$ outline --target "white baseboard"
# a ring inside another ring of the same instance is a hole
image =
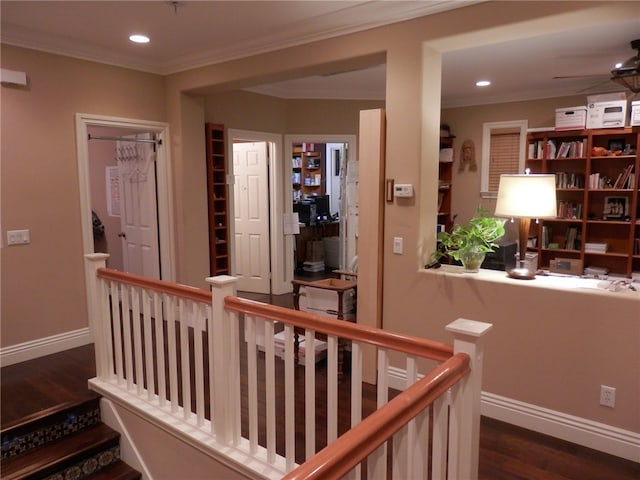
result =
[[[508,423],[570,442],[633,461],[640,462],[640,433],[633,432],[583,418],[548,409],[531,404],[483,391],[481,395],[481,414]],[[402,390],[406,389],[406,371],[390,366],[388,381],[391,388]]]
[[[636,462],[640,462],[640,434],[583,418],[582,418],[482,391],[481,414],[502,421],[544,434]]]
[[[91,343],[93,340],[90,330],[88,327],[84,328],[30,341],[6,347],[0,349],[0,366],[6,366],[52,354]]]

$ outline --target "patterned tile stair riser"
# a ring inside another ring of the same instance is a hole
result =
[[[100,420],[100,411],[96,404],[95,408],[80,413],[69,412],[62,415],[57,415],[55,421],[32,430],[26,427],[20,431],[12,432],[2,435],[1,446],[2,460],[4,460],[54,441],[90,426],[96,425]]]
[[[43,480],[81,480],[120,459],[119,446],[114,446],[105,451],[99,452],[94,455],[66,468],[62,472],[57,472],[44,478]]]

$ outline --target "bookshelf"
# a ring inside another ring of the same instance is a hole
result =
[[[224,125],[209,123],[205,123],[206,147],[206,163],[209,239],[210,275],[212,276],[230,273],[229,266],[229,231],[228,198],[226,158],[226,146]]]
[[[292,164],[292,178],[293,200],[295,202],[306,199],[307,197],[321,195],[324,191],[324,155],[320,149],[324,148],[324,144],[301,143],[293,145]]]
[[[451,207],[452,193],[451,189],[452,183],[452,174],[454,154],[453,145],[453,137],[440,137],[440,154],[438,184],[438,214],[437,223],[444,225],[445,231],[451,231],[452,224],[451,215]]]
[[[633,274],[640,275],[640,202],[638,173],[640,169],[638,150],[640,146],[640,127],[626,127],[614,129],[580,130],[558,131],[554,130],[529,133],[526,166],[534,173],[552,173],[556,175],[558,214],[556,219],[542,221],[538,224],[533,224],[530,235],[529,250],[538,253],[538,267],[548,268],[551,261],[558,258],[580,260],[587,271],[612,273],[629,277]]]

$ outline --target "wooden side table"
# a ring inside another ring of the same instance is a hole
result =
[[[345,320],[345,315],[352,312],[344,312],[344,296],[346,292],[353,290],[355,295],[357,291],[357,282],[348,280],[331,278],[308,282],[310,281],[292,280],[293,290],[293,301],[295,310],[300,310],[300,287],[315,288],[337,292],[337,303],[336,316],[338,320]],[[344,351],[346,346],[345,341],[339,340],[338,345],[338,370],[339,378],[343,377]],[[297,363],[299,356],[299,335],[305,332],[301,329],[296,328],[294,338],[294,347],[296,362]],[[326,339],[325,335],[320,334],[316,337]],[[347,321],[355,321],[355,318],[348,318]]]

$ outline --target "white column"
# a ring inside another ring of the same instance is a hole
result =
[[[454,354],[465,353],[470,357],[470,372],[454,391],[451,412],[451,419],[452,427],[449,438],[450,464],[449,478],[477,479],[478,475],[481,391],[482,385],[483,337],[493,326],[492,324],[464,319],[458,319],[446,326],[446,330],[452,333],[454,337]],[[455,459],[452,463],[451,457]]]
[[[237,279],[231,276],[224,275],[205,279],[211,285],[212,295],[212,314],[208,324],[208,337],[210,372],[210,400],[212,407],[212,427],[218,439],[225,444],[231,444],[236,436],[234,431],[240,403],[236,401],[238,395],[235,392],[239,359],[231,358],[233,351],[237,352],[237,348],[232,347],[238,343],[237,333],[238,329],[231,325],[232,315],[224,309],[224,297],[229,296],[235,296]]]
[[[108,317],[105,315],[106,301],[105,295],[97,276],[97,270],[106,267],[106,260],[110,255],[103,253],[85,254],[85,268],[88,314],[88,321],[92,337],[93,336],[96,359],[96,373],[98,378],[105,379],[109,377],[108,365],[109,365],[107,342],[110,342],[109,327],[108,329],[105,323]]]

